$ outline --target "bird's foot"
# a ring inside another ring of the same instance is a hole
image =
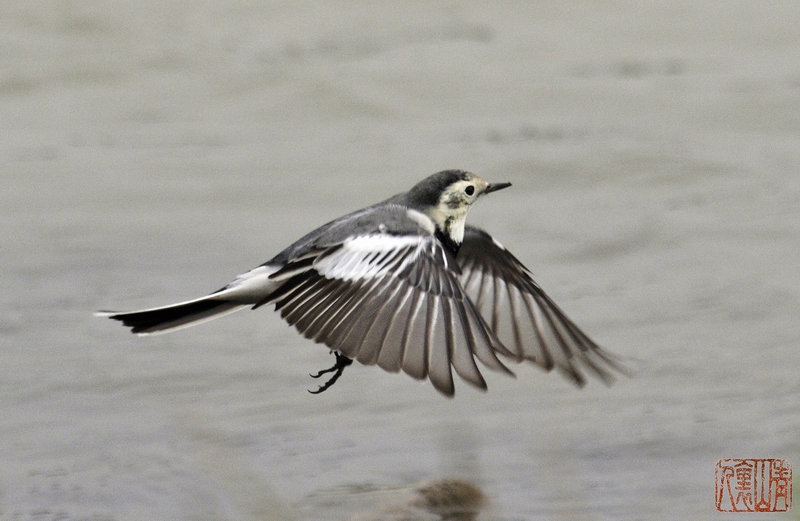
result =
[[[318,390],[314,391],[309,390],[309,393],[314,394],[319,394],[325,391],[335,383],[342,374],[345,368],[346,367],[352,364],[353,360],[343,355],[338,352],[334,351],[336,358],[334,366],[324,370],[319,371],[317,374],[311,374],[311,378],[318,378],[327,373],[334,372],[336,373],[323,385],[319,386]]]

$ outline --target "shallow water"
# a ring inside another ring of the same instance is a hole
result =
[[[4,519],[376,519],[417,484],[443,478],[462,478],[480,486],[489,501],[483,519],[696,519],[714,516],[714,464],[723,457],[779,457],[800,465],[800,320],[800,64],[800,4],[666,2],[646,9],[638,3],[500,6],[475,2],[387,7],[353,2],[281,4],[246,0],[199,6],[181,3],[7,2],[0,8],[0,151],[4,189],[0,195],[2,291],[0,324],[0,517]],[[310,228],[403,190],[432,172],[453,167],[469,169],[491,181],[512,181],[514,187],[484,200],[469,219],[488,229],[533,270],[538,281],[589,334],[639,369],[609,388],[594,380],[582,390],[531,367],[518,367],[516,380],[489,373],[486,395],[458,383],[456,399],[445,400],[428,385],[372,368],[351,366],[333,389],[316,397],[308,374],[333,362],[325,349],[302,339],[270,311],[244,312],[171,335],[139,338],[90,313],[101,308],[134,309],[203,295],[270,257]]]

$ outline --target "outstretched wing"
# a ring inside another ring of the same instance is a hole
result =
[[[433,236],[397,235],[378,233],[349,238],[340,244],[323,250],[311,260],[305,259],[296,268],[292,262],[271,276],[275,281],[287,276],[286,282],[262,303],[274,302],[282,317],[304,335],[366,365],[376,364],[389,372],[403,371],[417,379],[429,378],[437,390],[450,397],[454,392],[451,365],[464,380],[485,390],[486,384],[475,362],[474,356],[489,368],[511,373],[496,356],[495,352],[506,352],[466,295],[458,279],[458,267],[454,259]]]
[[[603,350],[575,325],[531,277],[528,269],[513,255],[485,231],[468,226],[457,259],[462,272],[460,278],[463,287],[492,330],[506,347],[511,350],[516,361],[529,360],[549,371],[556,367],[580,386],[586,381],[579,367],[587,368],[607,383],[614,379],[609,369],[623,370],[610,353]]]

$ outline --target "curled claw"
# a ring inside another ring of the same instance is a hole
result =
[[[342,374],[345,368],[346,367],[352,364],[353,360],[343,355],[338,352],[334,352],[336,359],[334,366],[320,371],[316,374],[309,374],[313,378],[318,378],[327,373],[334,372],[336,373],[323,385],[319,386],[318,390],[314,391],[309,390],[308,392],[312,394],[320,394],[332,386]]]

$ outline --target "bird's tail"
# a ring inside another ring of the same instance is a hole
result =
[[[248,306],[257,306],[285,281],[281,279],[273,280],[273,276],[281,266],[264,264],[240,275],[228,285],[215,292],[203,297],[167,306],[129,312],[99,311],[95,315],[121,321],[123,325],[131,328],[132,332],[141,335],[158,334],[185,328],[228,314]]]
[[[130,327],[133,333],[144,335],[163,333],[189,327],[236,311],[248,305],[240,301],[224,300],[213,294],[202,298],[162,307],[129,312],[122,312],[102,311],[95,313],[96,316],[109,318],[120,321],[125,326]]]

